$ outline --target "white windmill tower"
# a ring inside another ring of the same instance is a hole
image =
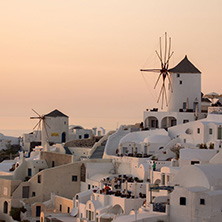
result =
[[[201,110],[201,73],[188,59],[186,55],[183,60],[177,64],[174,68],[169,69],[170,74],[171,78],[171,84],[173,88],[173,91],[169,90],[168,91],[169,103],[168,112],[193,112],[193,113],[202,111]]]
[[[38,115],[35,117],[30,117],[30,119],[36,119],[40,120],[38,122],[33,129],[33,130],[37,128],[37,129],[39,128],[40,129],[41,127],[41,144],[44,150],[45,151],[49,151],[49,145],[48,140],[49,138],[47,130],[47,126],[49,128],[51,127],[47,124],[46,119],[47,117],[45,115],[41,115],[37,113],[33,108],[32,110]]]

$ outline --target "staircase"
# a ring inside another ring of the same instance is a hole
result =
[[[102,159],[105,147],[105,145],[101,145],[100,147],[99,145],[90,157],[89,159]]]

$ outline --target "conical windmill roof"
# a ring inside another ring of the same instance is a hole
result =
[[[173,68],[169,69],[169,72],[176,73],[201,73],[188,59],[186,55],[185,58],[177,65]]]
[[[52,117],[67,117],[67,118],[69,117],[58,110],[56,108],[55,110],[45,115],[45,116]]]

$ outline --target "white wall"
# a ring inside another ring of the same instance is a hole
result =
[[[201,74],[199,73],[180,73],[179,77],[178,78],[177,73],[171,73],[171,80],[173,91],[171,91],[171,88],[168,88],[168,94],[169,102],[168,111],[171,112],[179,112],[179,109],[183,109],[183,105],[184,101],[186,103],[188,97],[189,103],[189,109],[193,109],[193,102],[194,104],[196,97],[197,99],[199,112],[201,109]],[[180,81],[182,81],[182,84],[180,84]]]

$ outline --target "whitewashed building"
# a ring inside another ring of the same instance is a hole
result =
[[[165,111],[160,111],[156,108],[149,110],[147,109],[144,113],[144,127],[149,129],[158,128],[167,128],[175,125],[182,124],[188,122],[193,121],[198,118],[202,118],[205,116],[201,111],[201,73],[188,59],[186,55],[185,57],[178,65],[168,71],[171,73],[169,77],[171,82],[173,91],[169,86],[168,91],[169,104]]]

